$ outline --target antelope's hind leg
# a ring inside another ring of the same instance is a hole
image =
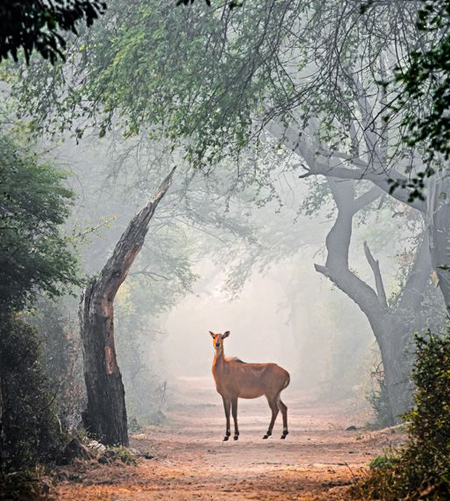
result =
[[[236,397],[232,398],[231,402],[232,414],[234,422],[234,428],[235,432],[234,436],[234,440],[238,440],[239,434],[237,416],[238,402],[238,398]]]
[[[231,436],[230,423],[230,400],[222,396],[226,420],[226,430],[225,435],[223,439],[223,441],[228,441],[230,434]]]
[[[283,422],[283,432],[281,438],[281,439],[285,439],[289,432],[288,429],[288,425],[287,412],[288,408],[287,407],[278,395],[277,401],[277,405],[282,414]]]
[[[272,415],[268,430],[266,433],[263,437],[263,439],[266,439],[272,435],[272,431],[278,414],[279,410],[276,400],[271,398],[267,397],[268,402],[272,412]]]

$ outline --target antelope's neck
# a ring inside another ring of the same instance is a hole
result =
[[[212,368],[213,368],[213,372],[221,371],[223,368],[225,363],[223,349],[218,353],[216,351],[215,353]]]

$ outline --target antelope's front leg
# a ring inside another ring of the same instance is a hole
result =
[[[226,430],[225,435],[223,441],[227,441],[228,440],[230,435],[231,435],[230,422],[230,400],[222,396],[223,400],[225,414],[226,420]]]

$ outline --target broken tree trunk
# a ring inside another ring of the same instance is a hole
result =
[[[85,424],[91,433],[107,445],[128,445],[127,419],[124,388],[120,371],[117,362],[114,341],[114,298],[120,286],[126,278],[130,268],[144,243],[149,224],[159,203],[166,193],[171,184],[174,168],[163,182],[153,197],[136,215],[131,221],[115,247],[113,253],[99,274],[93,278],[82,294],[79,311],[81,338],[83,343],[84,371],[87,393],[87,411],[84,418]]]

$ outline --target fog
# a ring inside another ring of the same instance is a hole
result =
[[[448,372],[450,292],[450,183],[448,175],[449,136],[445,97],[450,93],[448,32],[450,15],[443,2],[258,0],[90,0],[9,2],[0,7],[0,178],[0,499],[122,500],[307,499],[444,499],[449,490],[448,441]]]
[[[287,227],[294,234],[288,242],[270,240],[273,257],[260,265],[256,264],[236,290],[229,287],[230,274],[236,273],[236,255],[245,254],[245,242],[235,246],[236,236],[226,236],[224,241],[211,229],[187,227],[184,222],[179,223],[175,231],[184,235],[187,230],[193,251],[186,257],[195,277],[189,289],[184,291],[170,306],[154,314],[147,335],[145,329],[146,319],[142,319],[144,334],[139,334],[142,363],[175,388],[178,378],[188,376],[210,378],[212,386],[211,366],[214,354],[209,331],[217,332],[232,331],[225,344],[225,356],[235,356],[247,362],[274,362],[288,369],[292,377],[291,386],[312,391],[319,398],[334,398],[338,395],[357,399],[363,406],[370,387],[370,372],[379,361],[380,357],[369,323],[357,305],[314,269],[314,263],[322,264],[326,257],[325,240],[333,224],[329,206],[324,206],[313,217],[296,213],[308,194],[309,186],[305,182],[292,191],[290,183],[295,183],[295,172],[276,185],[281,202],[271,202],[260,209],[253,208],[245,217],[245,225],[264,229],[256,238],[267,238],[264,228],[268,228],[268,235],[278,226]],[[79,196],[73,215],[99,229],[89,234],[82,246],[84,259],[83,265],[91,274],[103,266],[105,252],[112,248],[132,215],[147,201],[148,193],[144,186],[129,196],[135,177],[110,177],[110,166],[114,164],[114,152],[107,143],[89,142],[79,145],[68,141],[58,149],[58,160],[71,170],[70,183]],[[395,290],[398,254],[409,244],[389,237],[399,229],[396,221],[387,221],[387,234],[375,233],[366,222],[355,225],[350,251],[351,265],[358,269],[358,275],[369,283],[373,282],[372,272],[364,256],[363,243],[368,237],[381,263],[387,290]],[[152,309],[154,281],[146,280],[140,301],[143,312]],[[160,293],[169,296],[174,283],[166,275],[156,283]],[[153,266],[151,255],[133,266],[127,282],[134,279],[134,272],[147,265]],[[116,312],[118,328],[118,356],[120,362],[121,309]],[[150,233],[145,248],[152,249],[160,235]],[[288,257],[278,256],[278,248],[289,247]],[[168,199],[161,210],[170,214],[172,201]],[[220,248],[229,246],[233,249],[231,257]],[[200,211],[195,216],[199,219],[209,214]],[[206,249],[206,255],[202,255],[203,245],[214,250]],[[235,202],[231,200],[230,219]],[[151,177],[158,183],[158,174]]]

